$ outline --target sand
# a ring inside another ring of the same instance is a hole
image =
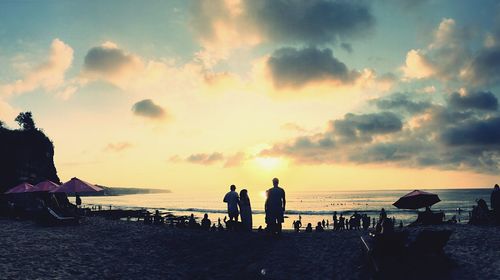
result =
[[[367,279],[369,275],[364,265],[365,261],[357,231],[313,233],[285,233],[279,240],[257,233],[209,232],[149,225],[135,222],[113,221],[96,218],[88,218],[79,226],[42,227],[29,221],[0,220],[0,278],[5,279],[211,279]],[[455,232],[445,250],[454,263],[452,274],[452,279],[500,279],[500,239],[497,227],[479,227],[464,225],[450,226]]]

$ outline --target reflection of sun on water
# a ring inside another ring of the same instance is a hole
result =
[[[266,170],[272,170],[276,168],[280,165],[281,161],[281,159],[280,158],[270,157],[259,157],[255,158],[256,163],[262,168]]]

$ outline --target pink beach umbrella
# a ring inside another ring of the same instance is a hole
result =
[[[33,190],[34,186],[28,183],[24,182],[8,190],[5,194],[22,193],[30,192]]]
[[[31,191],[34,192],[47,192],[55,190],[60,187],[59,186],[59,185],[49,180],[46,180],[35,185],[33,190]]]
[[[75,193],[94,192],[98,192],[103,190],[103,189],[79,179],[75,177],[63,184],[58,188],[50,192],[56,192]]]

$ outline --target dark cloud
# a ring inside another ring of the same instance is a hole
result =
[[[214,0],[210,1],[192,1],[191,14],[191,23],[194,30],[203,40],[216,40],[218,35],[216,29],[218,24],[234,27],[239,33],[255,33],[269,41],[283,43],[295,43],[314,44],[333,43],[346,38],[358,37],[369,33],[373,28],[375,21],[368,1],[360,0],[310,0],[306,1],[298,0],[244,0],[239,4],[231,5],[222,0]]]
[[[394,133],[402,130],[402,123],[400,119],[396,114],[389,112],[380,112],[382,113],[362,114],[358,115],[350,113],[345,115],[343,119],[330,122],[334,133],[345,141],[351,141],[355,140],[370,141],[372,135]]]
[[[497,173],[500,169],[500,111],[484,110],[485,104],[476,100],[482,100],[490,93],[474,95],[470,100],[452,101],[443,105],[429,101],[416,101],[419,95],[407,93],[404,98],[399,92],[381,100],[390,100],[381,106],[385,108],[399,109],[393,113],[384,112],[359,115],[347,114],[341,119],[331,120],[328,127],[324,132],[295,138],[276,144],[267,150],[263,151],[263,155],[285,156],[299,164],[328,164],[348,162],[362,164],[368,163],[387,164],[417,168],[435,168],[449,170],[465,170],[483,173]],[[375,105],[378,110],[379,100],[376,100]],[[320,141],[324,141],[330,145],[320,144]]]
[[[448,145],[455,146],[463,145],[472,146],[495,146],[500,149],[500,117],[493,118],[482,120],[472,120],[458,126],[453,126],[444,131],[441,135],[442,141]]]
[[[328,0],[312,0],[308,1],[294,0],[247,0],[245,4],[248,15],[264,34],[272,40],[282,42],[302,42],[315,44],[319,43],[334,42],[339,38],[348,37],[364,34],[373,27],[375,21],[370,9],[366,1]]]
[[[340,45],[342,49],[343,49],[349,53],[352,53],[353,51],[352,45],[347,43],[341,43],[341,45]]]
[[[500,84],[500,46],[496,46],[491,48],[485,48],[478,53],[474,58],[469,69],[470,73],[470,81],[478,85],[489,85],[494,86]]]
[[[419,113],[424,111],[431,107],[432,103],[426,100],[424,101],[416,101],[411,98],[408,94],[399,93],[395,93],[387,97],[377,99],[370,101],[374,104],[380,109],[385,110],[400,110],[405,111],[411,114]]]
[[[125,53],[123,50],[114,47],[98,46],[99,47],[94,47],[89,50],[84,59],[84,67],[85,71],[98,73],[103,74],[112,74],[117,72],[131,64],[134,63],[134,57]]]
[[[132,110],[135,115],[149,118],[154,119],[163,119],[167,117],[167,113],[166,112],[163,108],[156,104],[150,99],[146,99],[136,103],[132,106]]]
[[[193,154],[187,157],[186,161],[193,163],[205,165],[210,165],[217,162],[222,161],[224,158],[223,154],[218,152],[216,152],[209,154],[203,153]]]
[[[301,87],[308,83],[315,81],[321,81],[328,80],[337,82],[342,84],[351,83],[359,76],[359,73],[348,69],[346,65],[334,57],[330,49],[320,49],[312,47],[302,49],[288,48],[282,48],[275,51],[267,62],[273,80],[276,87]]]
[[[464,110],[469,109],[489,110],[493,110],[493,111],[498,109],[498,101],[496,97],[490,92],[473,92],[466,95],[461,95],[455,92],[450,96],[449,103],[453,108]]]

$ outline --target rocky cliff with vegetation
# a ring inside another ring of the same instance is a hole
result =
[[[59,184],[59,180],[53,160],[54,152],[54,146],[50,139],[44,133],[44,132],[36,127],[31,112],[19,113],[15,120],[19,125],[20,129],[10,129],[6,127],[2,121],[0,121],[0,192],[2,193],[20,183],[25,182],[33,184],[46,180],[50,180]]]

